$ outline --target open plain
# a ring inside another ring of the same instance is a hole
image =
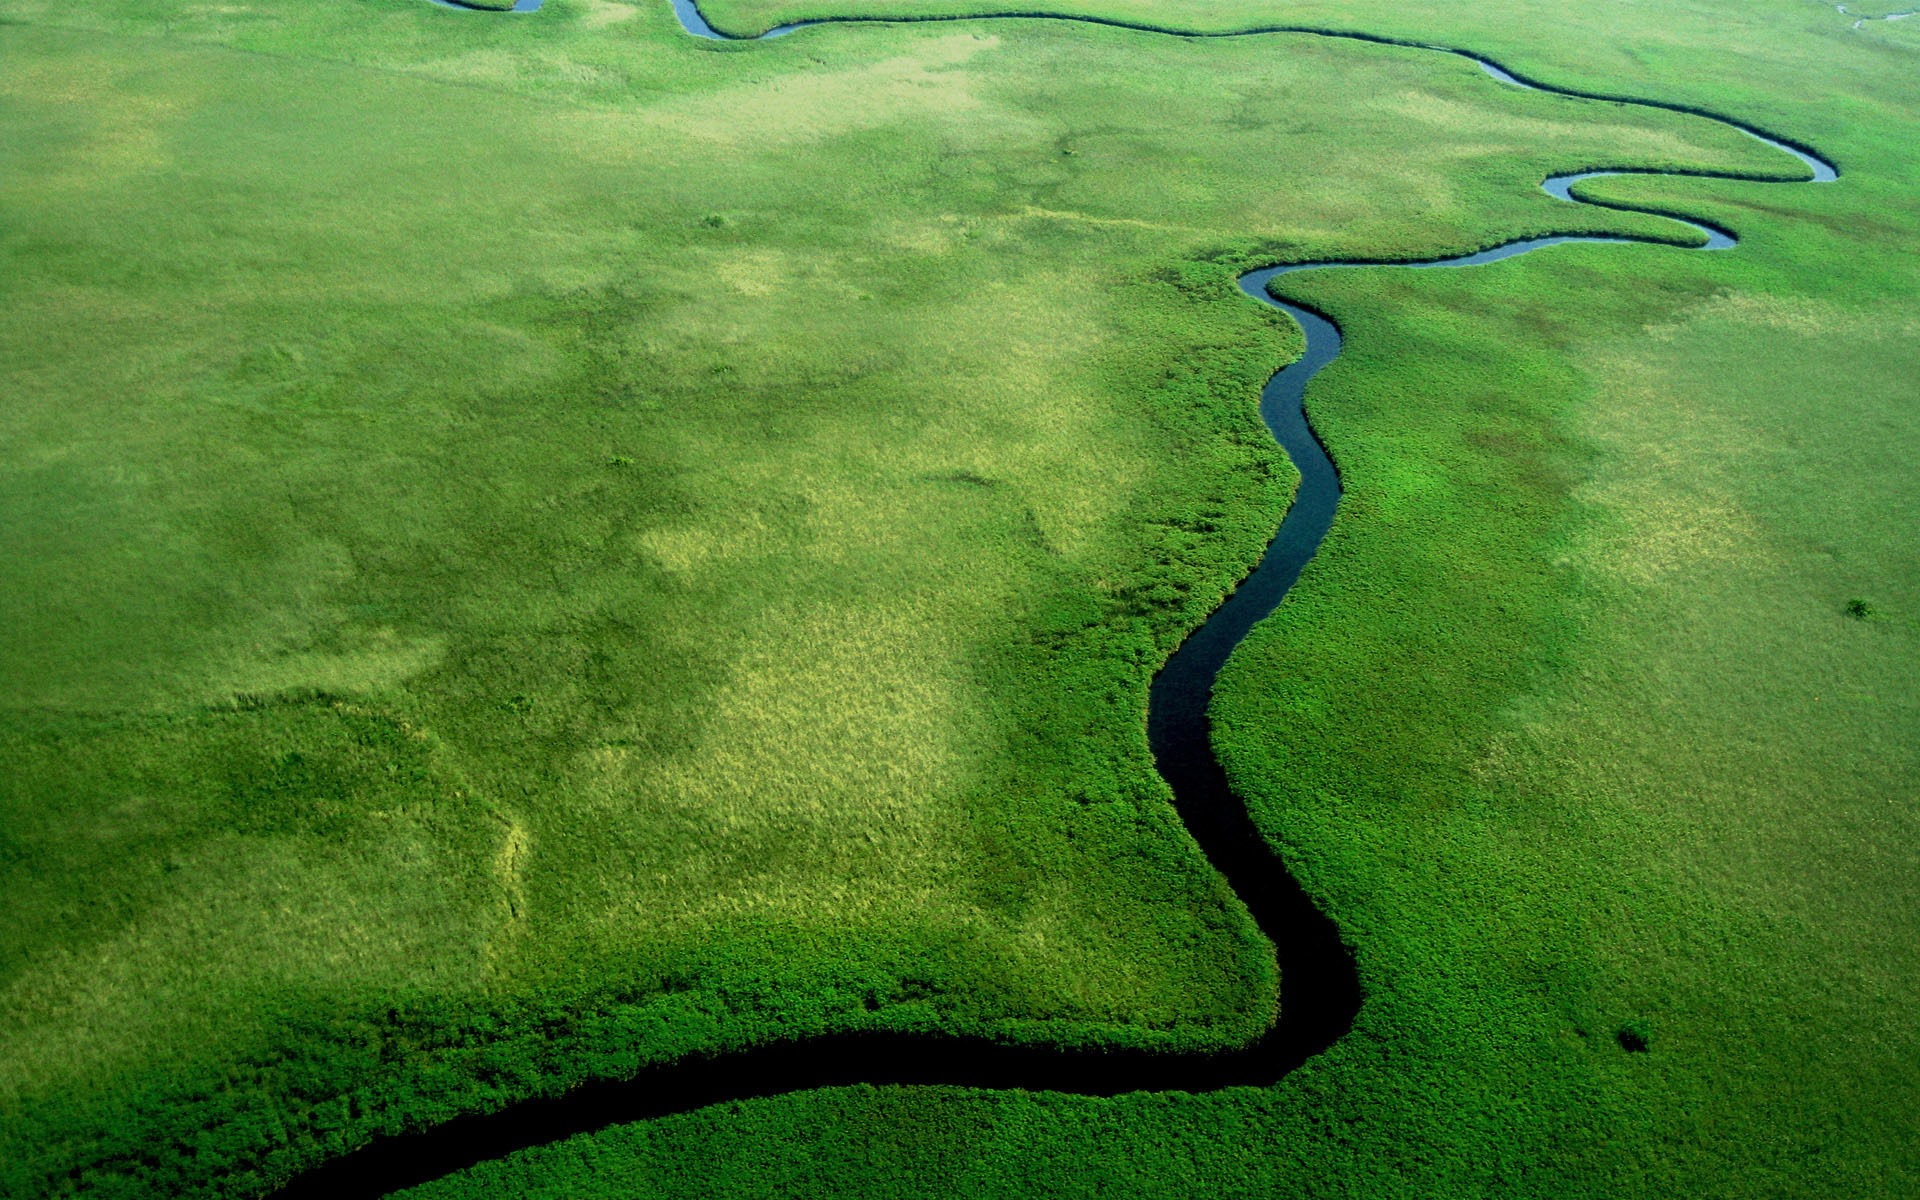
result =
[[[416,0],[0,0],[0,1193],[17,1197],[387,1193],[487,1196],[1895,1196],[1919,1193],[1920,565],[1920,488],[1920,24],[1804,0],[1689,5],[1066,0],[1046,12],[971,0],[716,0],[698,12],[727,36],[825,20],[766,41],[690,38],[667,1],[549,0],[536,12],[465,11]],[[1427,261],[1552,234],[1616,237],[1459,269],[1334,268],[1278,278],[1278,294],[1338,324],[1341,354],[1307,383],[1305,413],[1339,472],[1339,511],[1284,602],[1237,645],[1212,694],[1211,746],[1254,847],[1334,932],[1357,991],[1331,1034],[1262,1078],[1163,1074],[1241,1053],[1335,988],[1243,888],[1156,769],[1147,709],[1155,675],[1257,564],[1299,480],[1260,418],[1261,386],[1303,350],[1300,327],[1234,285],[1270,264]],[[777,1055],[808,1045],[846,1054],[820,1087],[781,1084]],[[860,1047],[1045,1065],[987,1081]],[[1541,192],[1547,177],[1608,167],[1633,173],[1577,182],[1572,205]],[[1679,216],[1738,239],[1713,253]]]

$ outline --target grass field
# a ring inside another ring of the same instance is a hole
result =
[[[1429,255],[1537,232],[1664,227],[1552,202],[1531,186],[1547,172],[1611,163],[1781,172],[1778,156],[1699,119],[1515,92],[1446,57],[1297,36],[1192,43],[1058,23],[821,29],[758,47],[693,44],[660,6],[554,0],[537,19],[460,14],[402,1],[208,6],[0,1],[0,333],[6,706],[0,722],[0,1191],[245,1194],[370,1135],[700,1051],[843,1027],[975,1031],[1021,1040],[1194,1048],[1238,1044],[1272,1014],[1271,953],[1181,832],[1147,763],[1139,716],[1152,669],[1254,558],[1291,484],[1250,403],[1297,335],[1230,291],[1237,267],[1282,259]],[[1349,350],[1308,399],[1349,487],[1341,521],[1299,591],[1231,666],[1219,709],[1221,753],[1262,822],[1355,946],[1370,999],[1352,1036],[1274,1089],[1117,1099],[854,1087],[719,1107],[537,1150],[424,1188],[424,1194],[1515,1194],[1894,1195],[1917,1189],[1913,912],[1920,580],[1912,555],[1915,418],[1913,21],[1866,27],[1815,3],[1766,7],[1470,9],[1287,8],[1282,19],[1469,46],[1552,82],[1713,108],[1816,145],[1846,173],[1832,188],[1612,179],[1593,193],[1683,208],[1740,231],[1735,252],[1569,247],[1475,272],[1318,275],[1288,288],[1342,319]],[[1200,28],[1276,20],[1250,6],[1202,5],[1154,18]],[[715,24],[748,30],[815,10],[716,3]]]

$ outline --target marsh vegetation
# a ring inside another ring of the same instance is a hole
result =
[[[1185,1051],[1239,1045],[1273,1016],[1272,952],[1178,826],[1148,761],[1141,718],[1152,671],[1252,562],[1293,486],[1251,403],[1298,334],[1232,291],[1238,270],[1283,259],[1425,257],[1544,232],[1671,233],[1659,219],[1561,206],[1534,188],[1545,174],[1604,164],[1780,173],[1768,150],[1691,116],[1519,93],[1443,56],[1290,34],[1197,43],[1051,23],[819,29],[761,46],[692,44],[660,6],[552,0],[538,20],[477,18],[402,0],[181,7],[140,0],[0,0],[0,388],[5,706],[0,725],[0,1188],[11,1194],[251,1194],[374,1135],[697,1054],[839,1029],[886,1028]],[[1590,4],[1555,21],[1362,5],[1287,18],[1477,48],[1562,83],[1733,113],[1838,158],[1845,188],[1615,178],[1583,187],[1736,228],[1737,254],[1575,246],[1468,274],[1324,274],[1288,287],[1343,322],[1350,348],[1308,400],[1348,484],[1344,514],[1302,588],[1228,668],[1217,747],[1264,830],[1347,932],[1371,999],[1352,1037],[1273,1089],[1116,1098],[867,1087],[804,1092],[614,1129],[449,1177],[428,1194],[742,1194],[1091,1193],[1897,1194],[1914,1186],[1910,938],[1920,586],[1911,550],[1914,357],[1913,22],[1850,30],[1819,4],[1660,11]],[[723,2],[708,16],[743,31],[816,12]],[[1260,19],[1244,5],[1194,5],[1177,23],[1222,29]]]

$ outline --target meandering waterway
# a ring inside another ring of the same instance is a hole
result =
[[[422,1132],[387,1138],[307,1174],[281,1193],[282,1198],[379,1195],[520,1149],[623,1122],[685,1111],[720,1102],[846,1084],[938,1084],[1059,1091],[1092,1095],[1270,1085],[1348,1031],[1363,1000],[1354,961],[1331,920],[1315,907],[1256,828],[1211,751],[1207,713],[1217,675],[1239,642],[1284,599],[1330,529],[1342,494],[1338,470],[1306,419],[1302,401],[1307,384],[1341,353],[1342,333],[1329,317],[1272,295],[1270,287],[1285,276],[1314,269],[1464,269],[1567,243],[1633,243],[1652,238],[1576,235],[1527,238],[1447,258],[1405,262],[1324,261],[1274,265],[1248,272],[1237,281],[1247,297],[1287,313],[1305,332],[1306,353],[1271,377],[1260,397],[1260,416],[1300,472],[1300,488],[1258,564],[1221,606],[1178,648],[1150,685],[1147,731],[1156,766],[1171,787],[1180,818],[1276,947],[1282,983],[1280,1021],[1255,1043],[1220,1055],[1180,1056],[1131,1051],[1072,1051],[961,1039],[883,1034],[840,1035],[648,1069],[636,1080],[586,1084],[556,1099],[526,1101],[485,1117],[464,1117]],[[1471,60],[1501,85],[1686,112],[1739,131],[1797,160],[1817,183],[1838,178],[1834,165],[1813,153],[1723,116],[1679,105],[1549,87],[1471,52],[1356,33],[1274,26],[1205,35],[1103,18],[1024,15],[811,20],[778,26],[752,39],[734,39],[710,26],[693,0],[669,0],[686,33],[717,40],[766,40],[822,24],[891,24],[965,20],[1082,22],[1174,37],[1217,38],[1294,33],[1409,47]],[[1551,176],[1540,186],[1560,201],[1642,212],[1630,206],[1582,200],[1573,190],[1583,181],[1625,174],[1676,174],[1624,167]],[[1738,242],[1730,230],[1654,212],[1694,232],[1703,250],[1731,249]],[[516,0],[511,13],[537,12],[543,0]],[[1730,172],[1684,172],[1725,180],[1746,178]]]

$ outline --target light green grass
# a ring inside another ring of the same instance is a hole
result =
[[[1180,832],[1147,765],[1138,719],[1152,668],[1254,555],[1290,480],[1251,414],[1252,392],[1295,335],[1229,291],[1237,263],[1433,253],[1544,230],[1669,227],[1555,204],[1531,186],[1548,171],[1608,162],[1780,171],[1785,161],[1703,121],[1514,92],[1437,55],[1290,37],[1196,44],[1048,24],[818,30],[761,47],[692,44],[659,6],[556,1],[535,20],[400,4],[6,4],[0,36],[0,344],[5,344],[5,686],[0,1137],[8,1192],[247,1190],[372,1132],[707,1048],[862,1024],[1186,1047],[1239,1041],[1267,1015],[1267,952]],[[1143,1194],[1897,1194],[1913,1183],[1907,950],[1917,587],[1908,556],[1913,202],[1901,24],[1857,35],[1812,3],[1791,9],[1341,11],[1357,28],[1471,45],[1552,80],[1720,108],[1816,143],[1849,173],[1831,189],[1623,180],[1595,187],[1709,214],[1747,239],[1724,256],[1618,246],[1563,250],[1476,273],[1318,276],[1297,286],[1344,320],[1351,344],[1312,402],[1351,488],[1339,527],[1296,597],[1232,668],[1222,749],[1265,823],[1353,938],[1372,999],[1353,1037],[1275,1090],[1111,1100],[857,1089],[775,1099],[610,1132],[445,1181],[442,1193]],[[1223,7],[1166,16],[1223,28],[1250,15]],[[1650,1033],[1644,1056],[1612,1040],[1631,1021]],[[796,16],[715,6],[722,24]]]
[[[1290,480],[1249,403],[1294,333],[1230,292],[1231,263],[1294,253],[1422,252],[1487,241],[1495,218],[1533,230],[1618,224],[1529,191],[1544,170],[1634,146],[1649,161],[1767,167],[1766,154],[1700,122],[1511,94],[1457,61],[1295,37],[1194,46],[1071,27],[822,31],[790,46],[715,51],[684,40],[652,10],[621,22],[559,5],[547,24],[502,25],[417,6],[144,12],[136,5],[14,11],[87,29],[6,29],[7,492],[6,655],[6,1130],[11,1190],[66,1176],[100,1191],[250,1186],[383,1129],[702,1049],[873,1024],[1182,1047],[1238,1043],[1270,1017],[1269,953],[1179,829],[1146,762],[1139,716],[1150,671],[1255,555]],[[1370,99],[1342,125],[1301,121],[1295,107],[1359,76]]]
[[[1478,6],[1290,6],[1279,18],[1469,45],[1546,80],[1711,107],[1814,142],[1847,172],[1828,189],[1620,179],[1588,186],[1597,195],[1682,205],[1741,232],[1740,249],[1711,257],[1622,248],[1564,249],[1471,273],[1326,275],[1288,283],[1344,321],[1349,349],[1309,399],[1350,487],[1339,524],[1292,599],[1234,662],[1224,683],[1222,751],[1264,822],[1353,939],[1370,996],[1353,1035],[1275,1090],[1107,1101],[858,1089],[782,1099],[623,1129],[474,1170],[422,1195],[760,1194],[1187,1195],[1884,1196],[1920,1188],[1913,1142],[1916,962],[1911,936],[1920,580],[1913,562],[1915,228],[1910,22],[1858,32],[1824,6]],[[1205,10],[1222,25],[1272,14]],[[1623,1030],[1645,1035],[1645,1054],[1621,1046]]]

